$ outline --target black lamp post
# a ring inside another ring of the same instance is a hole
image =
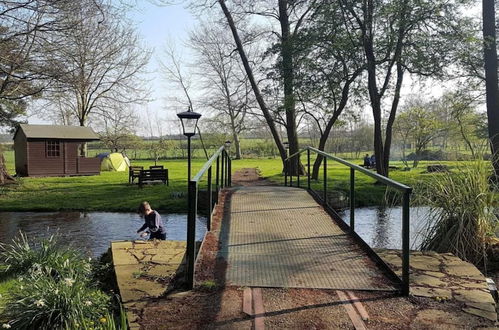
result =
[[[183,133],[188,139],[188,205],[187,228],[187,235],[186,264],[187,264],[186,279],[187,284],[190,290],[193,286],[194,272],[195,248],[195,225],[197,213],[197,201],[196,182],[191,182],[191,145],[190,141],[191,137],[195,135],[198,120],[201,116],[201,114],[194,112],[189,107],[188,111],[176,114],[182,122]]]
[[[188,138],[188,180],[192,179],[191,178],[191,137],[195,135],[198,120],[201,116],[201,114],[195,112],[189,107],[188,111],[176,114],[181,121],[183,130],[183,134]]]

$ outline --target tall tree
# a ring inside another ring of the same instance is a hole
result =
[[[284,125],[289,145],[290,154],[296,153],[299,149],[296,101],[296,70],[295,65],[296,37],[303,25],[315,12],[317,1],[304,1],[278,0],[272,3],[266,1],[239,1],[236,5],[241,13],[257,15],[266,18],[275,19],[278,26],[278,31],[272,30],[269,34],[277,37],[276,47],[278,55],[277,64],[280,81],[282,88],[282,104],[281,108],[285,114]],[[227,20],[237,46],[238,51],[253,89],[255,96],[283,160],[287,157],[276,126],[276,122],[264,98],[256,81],[231,13],[224,0],[218,1]],[[294,157],[288,164],[289,173],[295,174],[302,170],[298,157]]]
[[[317,146],[319,150],[324,150],[331,131],[347,106],[348,100],[360,93],[360,87],[357,79],[365,69],[361,55],[361,44],[357,38],[353,38],[342,22],[340,6],[333,2],[328,5],[324,5],[317,8],[314,18],[305,24],[301,32],[297,33],[295,50],[296,82],[296,92],[301,110],[304,116],[311,117],[320,134]],[[313,167],[312,177],[317,180],[323,156],[317,154]]]
[[[232,15],[227,6],[224,0],[217,0],[225,16],[233,37],[244,68],[249,80],[257,102],[260,108],[278,149],[284,166],[284,160],[287,156],[286,151],[282,142],[273,117],[271,111],[267,105],[256,79],[248,58]]]
[[[460,14],[459,6],[462,1],[399,0],[393,1],[382,0],[378,1],[368,0],[357,1],[349,0],[338,0],[344,11],[344,21],[350,29],[359,35],[363,46],[364,60],[367,70],[367,88],[374,121],[374,147],[376,159],[376,170],[380,174],[388,177],[390,152],[393,127],[399,102],[404,76],[408,73],[425,77],[431,76],[437,77],[443,73],[445,68],[450,61],[455,40],[453,36],[459,25]],[[383,117],[386,112],[388,117]]]
[[[203,88],[206,92],[203,103],[213,110],[216,118],[222,129],[228,128],[234,144],[236,159],[241,159],[240,135],[247,127],[247,118],[253,101],[251,88],[246,75],[233,51],[234,47],[232,38],[226,35],[222,27],[212,22],[211,24],[201,24],[199,29],[193,32],[190,37],[190,45],[197,53],[196,67],[199,71],[198,75],[203,84]]]
[[[151,54],[140,47],[138,36],[124,16],[117,9],[98,0],[85,0],[76,2],[61,13],[63,21],[73,27],[53,35],[50,41],[50,63],[60,73],[50,91],[46,93],[48,98],[55,100],[52,105],[59,106],[62,111],[70,110],[80,126],[86,126],[93,115],[103,115],[107,112],[114,111],[120,105],[127,105],[144,101],[147,94],[140,76]]]
[[[492,161],[496,177],[499,177],[499,103],[498,70],[498,65],[496,35],[495,0],[482,0],[483,35],[484,68],[485,72],[486,102],[488,123],[488,131],[492,155]]]

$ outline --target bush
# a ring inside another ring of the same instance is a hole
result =
[[[9,299],[2,317],[7,319],[10,326],[17,329],[75,329],[82,326],[91,327],[98,326],[100,321],[108,312],[110,305],[110,298],[99,290],[87,286],[85,282],[69,278],[56,279],[52,277],[36,274],[32,274],[27,277],[21,279],[18,284],[9,294]]]
[[[91,266],[89,261],[81,253],[66,246],[64,247],[57,244],[57,236],[54,235],[47,239],[34,240],[30,243],[25,233],[21,233],[8,244],[0,243],[0,262],[7,266],[2,269],[0,267],[0,272],[10,275],[24,275],[33,271],[42,272],[55,278],[65,278],[69,277],[77,279],[86,280],[90,277],[91,271]]]
[[[438,252],[450,252],[465,260],[469,261],[478,266],[486,266],[486,244],[488,236],[492,234],[497,223],[497,218],[494,212],[495,188],[490,186],[489,177],[492,171],[490,162],[479,160],[458,168],[452,173],[446,172],[429,177],[427,181],[416,187],[416,197],[419,204],[430,206],[426,229],[423,235],[422,250],[432,250]]]

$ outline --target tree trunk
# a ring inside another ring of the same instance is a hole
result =
[[[81,144],[80,153],[80,157],[86,157],[87,153],[87,144],[88,143],[84,142]],[[82,118],[79,118],[79,122],[80,126],[85,127],[86,121],[84,117],[80,117]]]
[[[484,43],[484,61],[486,92],[486,100],[488,123],[488,131],[491,147],[492,159],[495,175],[499,177],[499,161],[498,157],[499,147],[499,99],[498,76],[497,72],[498,68],[498,62],[496,45],[495,4],[494,0],[482,0],[483,33]]]
[[[278,149],[283,165],[284,170],[284,160],[286,157],[286,151],[281,141],[273,119],[260,91],[254,76],[240,38],[234,23],[232,16],[227,7],[224,0],[218,0],[219,3],[230,27],[239,54],[246,73],[251,85],[257,101],[272,135]]]
[[[293,49],[293,40],[290,34],[290,24],[287,10],[288,4],[288,0],[279,0],[279,20],[281,28],[281,47],[282,69],[284,92],[284,107],[286,114],[286,129],[289,146],[289,154],[292,155],[299,151],[299,144],[296,123],[295,98],[294,91]],[[300,157],[298,156],[292,158],[288,163],[288,173],[291,175],[296,175],[302,171],[302,166],[300,166]]]
[[[239,135],[234,131],[233,133],[233,137],[235,150],[235,159],[242,159],[242,157],[240,143]]]
[[[0,150],[0,185],[6,184],[9,183],[13,183],[16,181],[15,180],[12,176],[8,174],[7,169],[6,171],[5,159],[2,152]]]

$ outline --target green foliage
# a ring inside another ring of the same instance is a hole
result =
[[[99,319],[105,316],[110,306],[110,297],[98,290],[88,286],[85,282],[69,278],[62,278],[58,279],[51,277],[32,274],[20,280],[10,293],[10,299],[4,311],[4,318],[8,318],[8,324],[17,329],[75,329],[81,326],[81,322],[88,326],[92,323],[99,324]]]
[[[71,278],[81,280],[86,280],[91,272],[91,267],[89,262],[83,256],[80,252],[61,245],[57,243],[56,236],[52,236],[47,239],[42,239],[38,241],[29,241],[25,233],[20,233],[10,244],[0,243],[0,262],[7,266],[1,271],[5,274],[11,275],[44,274],[56,279],[67,278]]]
[[[58,245],[55,238],[31,242],[27,239],[26,235],[22,234],[10,244],[2,244],[2,262],[0,270],[8,273],[11,277],[0,282],[0,321],[4,326],[19,329],[127,329],[127,324],[126,314],[118,299],[114,304],[110,297],[99,288],[104,288],[110,291],[115,288],[109,261],[109,255],[104,255],[90,267],[90,262],[76,251]],[[104,281],[107,287],[103,286]]]
[[[484,265],[486,262],[485,258],[486,238],[492,234],[498,220],[494,212],[495,194],[496,189],[491,189],[489,178],[492,171],[489,162],[479,160],[454,169],[452,173],[443,173],[431,176],[425,181],[420,183],[415,191],[417,201],[421,204],[430,206],[430,210],[426,229],[421,247],[424,250],[432,250],[438,252],[450,252],[465,260],[472,262],[477,265]]]

